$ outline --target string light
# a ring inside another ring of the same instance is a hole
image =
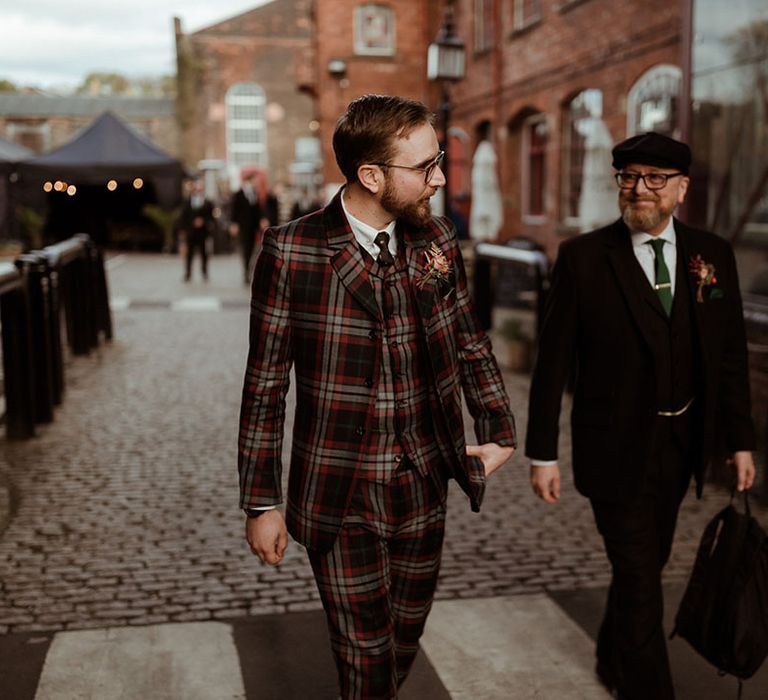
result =
[[[46,181],[43,186],[43,188],[44,192],[49,193],[53,190],[54,186],[50,181]]]
[[[116,190],[118,185],[117,181],[113,179],[112,179],[108,181],[107,185],[107,189],[111,192]]]
[[[144,183],[142,178],[135,178],[133,181],[133,187],[136,189],[140,189],[142,188]]]

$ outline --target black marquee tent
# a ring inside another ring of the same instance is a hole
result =
[[[160,203],[174,204],[178,199],[184,171],[180,162],[157,147],[110,112],[104,112],[89,126],[64,145],[48,153],[21,161],[18,167],[20,178],[24,182],[56,179],[79,184],[101,184],[112,178],[117,181],[139,178],[154,180]]]
[[[25,201],[40,201],[44,184],[60,181],[77,186],[77,196],[67,197],[64,193],[52,192],[48,194],[49,235],[59,237],[68,233],[70,228],[81,229],[106,242],[108,238],[107,223],[113,228],[115,219],[137,218],[144,204],[158,204],[169,210],[179,203],[184,170],[180,161],[167,154],[112,113],[104,112],[91,124],[62,146],[46,154],[21,160],[17,166],[19,188]],[[107,190],[107,182],[114,180],[114,190]],[[143,183],[137,189],[135,182]]]

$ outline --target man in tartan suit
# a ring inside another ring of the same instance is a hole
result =
[[[307,549],[326,614],[343,698],[394,698],[414,659],[436,584],[443,538],[447,481],[453,477],[467,494],[473,511],[480,508],[486,478],[512,456],[516,442],[514,423],[505,389],[487,337],[479,330],[471,305],[455,230],[446,218],[432,218],[429,200],[445,182],[431,115],[421,103],[390,96],[366,95],[350,104],[334,132],[334,152],[347,183],[326,208],[267,232],[253,279],[250,345],[242,401],[239,446],[241,505],[247,513],[246,536],[253,552],[270,565],[282,561],[288,532]],[[295,374],[297,398],[285,518],[276,506],[283,503],[280,461],[285,402],[291,366]],[[461,391],[474,420],[479,445],[465,445]]]
[[[612,149],[622,218],[609,226],[564,242],[559,250],[539,341],[539,353],[532,379],[526,453],[532,459],[531,482],[535,493],[549,504],[559,500],[558,434],[561,394],[576,362],[571,424],[574,479],[577,490],[588,498],[612,568],[612,578],[597,644],[597,673],[602,683],[624,700],[672,700],[674,693],[663,629],[662,570],[670,555],[678,510],[693,475],[700,496],[717,428],[722,430],[733,463],[738,490],[751,487],[755,474],[745,331],[734,255],[729,243],[711,233],[691,229],[672,216],[676,206],[684,201],[689,182],[690,148],[685,144],[655,132],[630,137]]]

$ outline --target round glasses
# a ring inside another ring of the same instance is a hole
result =
[[[648,190],[659,190],[664,188],[670,178],[677,177],[685,174],[681,172],[671,173],[649,173],[643,174],[631,172],[619,172],[615,174],[616,182],[621,189],[634,189],[641,179]]]
[[[436,168],[440,167],[445,155],[445,152],[441,150],[435,158],[425,166],[410,166],[387,163],[372,163],[372,165],[376,165],[380,167],[389,167],[405,169],[422,172],[424,173],[424,180],[425,184],[428,184],[432,177]]]

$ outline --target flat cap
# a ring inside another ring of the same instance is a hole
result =
[[[688,145],[664,135],[654,132],[648,132],[628,138],[612,148],[613,167],[619,169],[633,163],[669,168],[675,168],[688,175],[691,159],[691,152]]]

